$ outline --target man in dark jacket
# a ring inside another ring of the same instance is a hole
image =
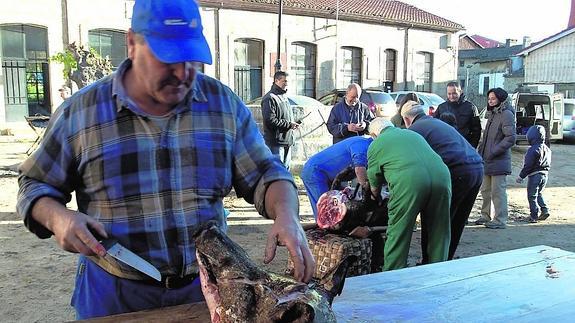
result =
[[[294,143],[293,130],[299,128],[299,123],[295,122],[291,106],[286,95],[287,79],[287,73],[283,71],[279,71],[274,74],[274,82],[269,92],[263,98],[261,104],[263,120],[264,136],[265,142],[273,154],[279,157],[288,170],[291,159],[291,147]]]
[[[456,127],[460,134],[475,148],[478,146],[481,134],[481,125],[478,110],[470,101],[466,100],[465,96],[462,92],[459,82],[453,81],[447,84],[447,101],[439,105],[434,115],[435,118],[440,118],[443,113],[448,112],[456,116]]]
[[[515,112],[510,106],[507,101],[508,95],[506,91],[500,88],[495,88],[488,91],[487,122],[478,150],[484,161],[484,177],[482,185],[480,189],[483,199],[481,213],[481,217],[475,223],[479,225],[484,224],[487,228],[494,229],[505,229],[508,216],[508,209],[506,188],[507,188],[506,176],[511,174],[511,147],[515,144],[516,138],[516,129]],[[493,201],[494,214],[491,214],[491,205]]]
[[[546,185],[551,162],[551,151],[548,146],[544,143],[546,130],[543,126],[536,125],[529,128],[527,135],[528,142],[531,146],[526,153],[524,159],[524,165],[517,179],[517,183],[521,183],[525,177],[528,177],[527,189],[527,193],[530,210],[530,223],[535,223],[539,220],[545,220],[549,215],[548,207],[544,200],[542,193]],[[538,216],[539,207],[541,210],[541,215]]]
[[[367,105],[361,102],[359,99],[361,95],[361,88],[357,83],[352,83],[347,88],[345,97],[332,108],[327,123],[328,130],[332,135],[334,144],[346,138],[363,135],[367,134],[367,128],[373,117]]]
[[[451,226],[451,240],[449,249],[448,260],[453,259],[457,247],[466,223],[480,188],[483,176],[483,161],[481,157],[476,151],[454,127],[440,120],[425,115],[423,107],[416,102],[411,101],[412,104],[405,104],[401,112],[405,124],[409,129],[422,135],[431,147],[442,159],[450,170],[452,191],[450,212]],[[422,248],[427,243],[422,235]]]

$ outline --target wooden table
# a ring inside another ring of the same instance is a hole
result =
[[[388,322],[392,321],[437,322],[575,322],[575,253],[547,246],[537,246],[526,248],[393,271],[347,278],[342,295],[336,297],[333,306],[338,322]],[[210,322],[209,312],[204,302],[123,314],[88,320],[92,322]]]
[[[96,318],[82,321],[82,322],[105,323],[115,323],[119,322],[126,323],[155,323],[160,322],[165,323],[188,322],[198,322],[207,323],[211,321],[209,311],[205,302],[199,303],[187,304],[150,310],[141,311]]]
[[[556,248],[545,246],[531,247],[422,266],[346,279],[345,286],[341,295],[335,299],[333,307],[339,322],[395,322],[399,321],[432,322],[575,322],[575,254]]]

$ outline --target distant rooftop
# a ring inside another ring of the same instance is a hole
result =
[[[459,59],[478,59],[478,62],[486,62],[506,60],[512,56],[516,55],[524,49],[523,45],[515,45],[508,47],[501,47],[487,48],[464,50],[460,50],[458,56]]]
[[[429,29],[441,31],[455,32],[465,29],[462,25],[399,1],[391,0],[339,0],[339,19],[343,20],[384,25],[395,25],[425,29]],[[283,0],[283,13],[290,15],[308,16],[335,19],[338,0]],[[210,7],[272,13],[278,13],[279,0],[198,0],[203,7]]]
[[[468,37],[470,37],[470,38],[483,48],[493,48],[497,47],[504,46],[504,44],[498,41],[485,37],[478,35],[473,35]]]
[[[531,46],[525,48],[517,55],[526,55],[533,51],[545,46],[555,41],[571,34],[575,33],[575,26],[573,26],[561,31],[546,38],[538,42],[531,44]]]

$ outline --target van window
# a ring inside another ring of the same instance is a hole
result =
[[[560,120],[564,117],[559,113],[561,106],[561,101],[557,100],[553,102],[554,109],[554,112],[558,112],[553,114],[553,120]]]
[[[571,117],[573,115],[573,111],[575,106],[575,104],[569,103],[565,103],[564,106],[564,115],[567,116]]]

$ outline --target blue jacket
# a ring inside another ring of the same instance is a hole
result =
[[[549,147],[545,145],[545,127],[538,125],[528,128],[527,136],[528,141],[531,146],[526,153],[524,159],[524,165],[519,175],[522,178],[538,173],[547,173],[550,167],[551,161],[551,151]]]
[[[342,100],[332,107],[327,123],[328,130],[332,135],[334,144],[346,138],[367,134],[367,127],[373,118],[373,117],[367,105],[363,102],[359,102],[354,106],[348,106],[343,97]],[[354,123],[359,123],[362,122],[366,122],[366,127],[364,131],[357,133],[348,131],[347,124]]]
[[[456,176],[477,169],[483,169],[483,161],[481,157],[468,141],[453,127],[442,121],[420,113],[414,120],[409,129],[422,135],[434,151],[439,155],[450,170],[452,176]]]
[[[367,167],[368,163],[367,158],[367,150],[373,139],[367,136],[356,136],[344,140],[325,149],[310,157],[308,161],[304,165],[302,171],[302,178],[308,178],[312,177],[314,172],[320,172],[328,178],[331,182],[341,171],[350,166],[355,167]]]

